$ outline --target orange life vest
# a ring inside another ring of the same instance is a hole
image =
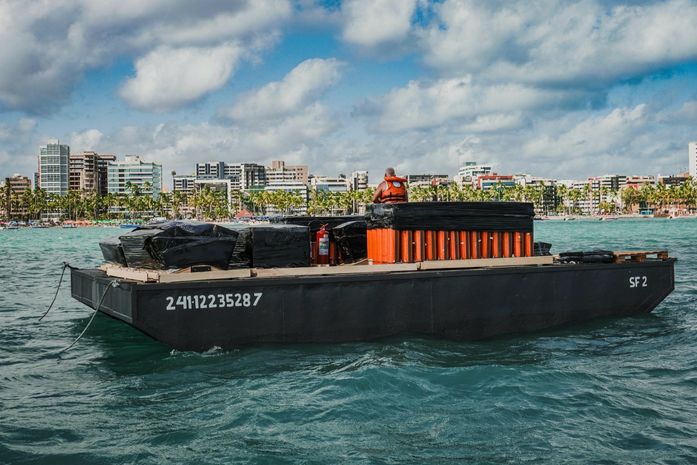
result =
[[[389,203],[406,202],[407,200],[406,179],[394,176],[396,177],[385,177],[386,188],[381,193],[381,203]]]

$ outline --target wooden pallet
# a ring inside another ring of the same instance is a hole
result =
[[[653,258],[659,260],[667,260],[669,256],[667,251],[663,250],[653,251],[655,250],[645,250],[641,251],[619,251],[613,252],[615,263],[632,262],[643,262],[647,260],[647,258]]]

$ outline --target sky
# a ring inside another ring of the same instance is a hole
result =
[[[331,0],[0,0],[0,176],[36,172],[38,147],[51,138],[69,144],[73,153],[90,150],[118,155],[137,154],[163,164],[165,185],[171,185],[170,171],[188,175],[198,161],[257,162],[267,164],[276,159],[309,165],[313,174],[331,176],[366,168],[375,183],[388,165],[402,174],[430,173],[454,175],[464,161],[491,162],[499,173],[523,173],[561,179],[578,179],[605,174],[672,174],[687,170],[687,143],[697,137],[697,0],[631,1],[479,0]]]

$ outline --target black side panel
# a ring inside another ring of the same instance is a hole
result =
[[[109,278],[100,270],[85,270],[71,269],[71,291],[72,297],[94,309],[99,303],[102,296],[113,280]],[[133,307],[132,302],[134,295],[132,291],[133,285],[124,281],[120,281],[117,287],[111,287],[106,293],[99,310],[113,317],[127,322],[128,323],[133,323]]]

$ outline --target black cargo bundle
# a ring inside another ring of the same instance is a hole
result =
[[[331,234],[341,254],[341,257],[344,262],[354,262],[363,259],[367,257],[367,226],[365,220],[357,220],[355,221],[349,221],[338,225],[332,228]]]
[[[330,231],[337,226],[350,221],[361,220],[362,222],[365,218],[361,215],[347,215],[345,216],[290,216],[273,218],[271,223],[288,224],[304,226],[308,226],[310,230],[310,234],[314,234],[320,229],[322,225],[327,225],[327,227]]]
[[[565,252],[559,254],[559,261],[563,263],[610,263],[614,262],[614,255],[612,251],[600,250],[595,250],[591,251]]]
[[[533,247],[533,255],[536,256],[549,256],[551,255],[550,251],[552,247],[552,244],[544,242],[534,242]]]
[[[181,268],[197,265],[209,265],[224,269],[229,268],[233,250],[239,233],[214,224],[195,222],[172,221],[141,227],[121,236],[117,240],[103,241],[100,245],[105,260],[114,263],[135,268],[158,269]],[[119,262],[119,248],[124,260]]]
[[[533,232],[534,204],[518,202],[410,202],[406,203],[369,205],[366,214],[367,225],[369,229],[417,230],[422,229],[439,230],[500,231]]]
[[[310,239],[308,227],[304,226],[284,224],[256,224],[239,228],[240,235],[233,254],[237,263],[247,263],[251,266],[258,268],[289,267],[301,267],[310,265]]]
[[[118,238],[102,240],[99,244],[101,250],[105,261],[109,263],[117,264],[123,266],[127,266],[126,260],[121,242]]]

